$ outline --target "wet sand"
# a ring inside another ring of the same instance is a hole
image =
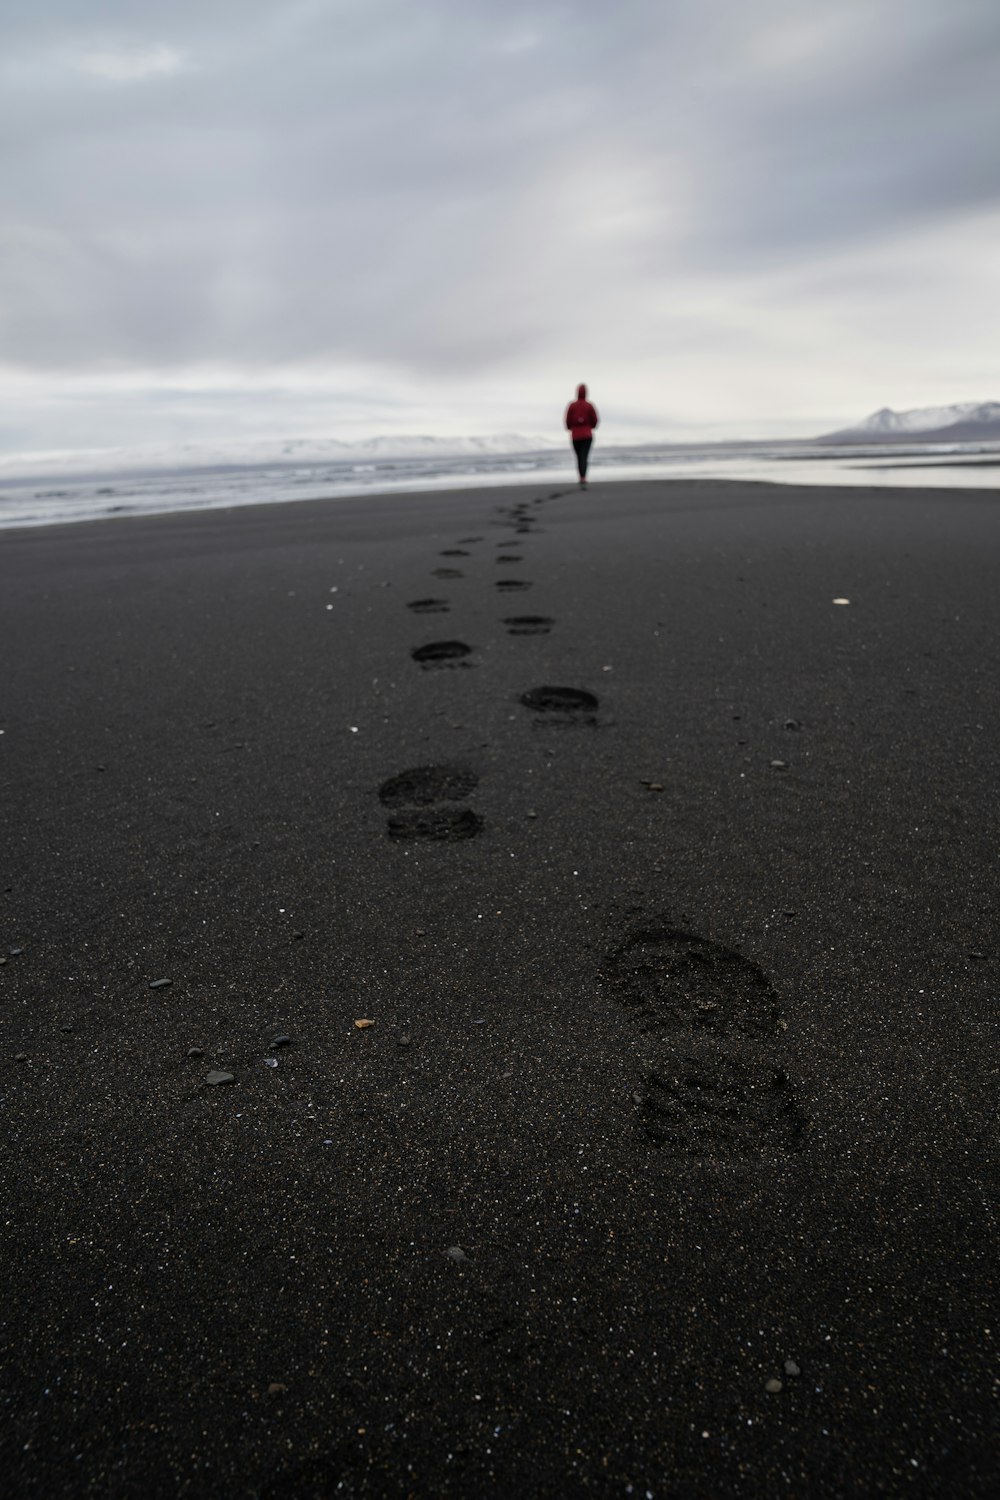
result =
[[[807,489],[701,481],[522,487],[123,520],[5,534],[0,544],[0,851],[0,1045],[5,1169],[1,1476],[8,1496],[560,1496],[987,1495],[996,1483],[996,1083],[1000,497],[990,492]]]

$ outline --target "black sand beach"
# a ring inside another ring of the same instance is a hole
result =
[[[146,518],[4,534],[0,540],[1,1008],[3,1125],[2,1486],[6,1496],[986,1496],[996,1489],[996,1167],[1000,497],[993,493],[650,482],[469,491]],[[594,695],[579,705],[523,693],[555,686]],[[443,641],[471,648],[414,661],[413,650]]]

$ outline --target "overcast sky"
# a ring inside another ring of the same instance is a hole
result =
[[[483,433],[555,431],[576,381],[589,381],[609,440],[818,433],[888,404],[897,408],[1000,396],[1000,0],[398,0],[4,0],[0,12],[0,449],[17,450],[303,434],[350,438],[385,432]]]

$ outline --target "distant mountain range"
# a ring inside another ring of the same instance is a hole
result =
[[[503,434],[487,436],[438,436],[414,434],[386,435],[351,441],[319,437],[163,445],[24,453],[0,455],[0,480],[58,474],[63,477],[184,470],[199,471],[234,468],[314,467],[325,463],[358,467],[395,461],[492,458],[538,452],[564,446],[561,440],[550,435]]]
[[[903,442],[910,441],[972,442],[977,441],[991,442],[1000,439],[1000,402],[968,402],[948,406],[923,408],[897,412],[889,408],[879,409],[856,426],[826,434],[816,441],[837,443]]]
[[[549,432],[543,435],[511,434],[446,436],[419,434],[393,434],[353,440],[320,437],[259,439],[95,449],[0,453],[0,486],[43,478],[73,481],[94,477],[147,476],[173,472],[206,472],[236,469],[310,471],[329,465],[339,482],[345,472],[388,471],[417,462],[423,466],[464,464],[475,473],[478,460],[492,469],[507,456],[515,469],[517,457],[566,450],[566,439]],[[854,426],[810,439],[787,440],[793,449],[815,445],[860,445],[1000,442],[1000,402],[967,403],[902,411],[882,408]],[[672,442],[660,440],[628,445],[634,452],[719,454],[783,446],[779,440]],[[616,446],[609,430],[602,452],[613,452]]]

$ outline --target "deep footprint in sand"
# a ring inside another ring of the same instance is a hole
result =
[[[675,1154],[719,1161],[754,1156],[779,1156],[797,1149],[808,1123],[780,1057],[779,1041],[784,1028],[775,986],[760,966],[722,944],[680,928],[662,916],[637,921],[605,958],[600,977],[621,1004],[641,1019],[650,1055],[636,1097],[647,1138]]]
[[[467,551],[461,548],[442,549],[439,555],[445,557],[466,557],[470,555]]]
[[[413,612],[419,614],[449,613],[450,607],[447,601],[434,598],[427,598],[409,602],[407,606]]]
[[[508,564],[523,562],[523,556],[519,555],[501,554],[496,559],[497,564]]]
[[[393,810],[387,821],[388,837],[398,840],[422,840],[436,842],[453,842],[475,837],[481,831],[482,821],[469,807],[441,807],[436,804],[462,800],[473,792],[478,783],[477,774],[463,765],[433,764],[408,769],[385,781],[379,789],[380,802]]]
[[[551,617],[528,615],[529,616],[508,617],[503,621],[510,635],[539,635],[548,634],[555,622]]]
[[[411,650],[411,658],[422,666],[433,666],[438,664],[462,659],[471,654],[472,648],[461,641],[448,640],[431,642]]]
[[[503,579],[496,582],[495,587],[499,590],[505,592],[511,592],[524,591],[528,589],[532,586],[531,582],[519,580],[507,579]]]

